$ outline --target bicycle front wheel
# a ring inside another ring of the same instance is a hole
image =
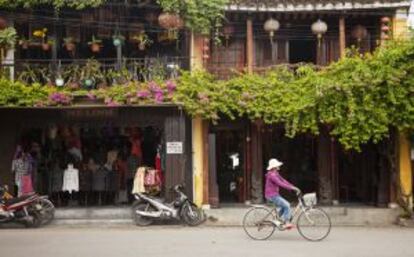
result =
[[[302,212],[297,221],[297,227],[300,234],[306,239],[310,241],[321,241],[329,235],[331,228],[331,222],[330,218],[324,210],[317,208],[312,208]]]
[[[254,207],[247,212],[244,217],[243,222],[243,227],[247,235],[251,238],[255,240],[265,240],[269,238],[273,234],[275,230],[275,226],[272,222],[273,216],[270,210],[266,208],[262,207]]]

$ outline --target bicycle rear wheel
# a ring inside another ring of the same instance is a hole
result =
[[[306,239],[310,241],[321,241],[329,235],[331,228],[331,221],[329,217],[326,212],[321,209],[317,208],[311,208],[301,213],[301,214],[298,218],[297,223],[297,227],[300,234]]]
[[[243,222],[243,227],[247,235],[251,238],[255,240],[265,240],[269,238],[275,231],[275,225],[271,222],[274,218],[270,210],[264,207],[254,207],[247,212],[244,217]]]

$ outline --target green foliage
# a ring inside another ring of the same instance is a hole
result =
[[[31,8],[36,6],[45,5],[52,6],[56,9],[64,8],[65,7],[77,9],[79,10],[87,8],[100,6],[106,2],[106,0],[16,0],[12,1],[8,0],[0,0],[0,8],[16,8],[20,7],[27,8]]]
[[[321,126],[326,126],[345,148],[359,149],[360,145],[370,142],[376,142],[388,136],[391,128],[405,130],[414,129],[414,41],[394,41],[373,53],[363,56],[351,54],[347,57],[321,70],[309,65],[302,66],[295,70],[279,67],[262,75],[254,74],[241,74],[227,81],[215,79],[211,74],[201,71],[183,72],[176,82],[172,81],[163,82],[159,79],[153,78],[148,82],[140,83],[131,81],[123,71],[110,73],[107,79],[124,84],[90,91],[68,90],[58,90],[52,87],[28,86],[18,82],[11,82],[4,79],[0,80],[0,106],[29,106],[70,104],[73,96],[81,95],[104,100],[108,106],[173,103],[182,105],[188,114],[216,121],[223,115],[233,119],[246,116],[252,120],[261,119],[267,124],[284,123],[287,135],[292,137],[303,132],[318,134]],[[100,70],[96,61],[92,61],[78,72],[81,79],[91,76],[99,80],[105,80],[96,77]],[[32,81],[29,73],[27,81]]]
[[[224,16],[224,7],[228,4],[229,0],[188,0],[184,1],[180,0],[156,0],[164,11],[179,14],[185,21],[187,27],[198,33],[209,34],[212,28],[216,26],[220,26],[222,20]]]
[[[15,45],[17,40],[17,34],[16,30],[12,27],[8,27],[0,31],[0,47],[3,48],[7,49],[14,48]]]
[[[192,74],[185,74],[179,80],[178,93],[175,98],[181,102],[189,113],[215,120],[221,113],[232,118],[246,116],[253,120],[260,118],[267,123],[280,123],[285,125],[287,135],[292,137],[301,132],[319,133],[319,128],[324,125],[330,128],[331,134],[337,138],[345,148],[359,149],[360,145],[371,141],[376,142],[387,136],[391,127],[396,127],[402,130],[414,128],[414,41],[406,42],[392,42],[387,46],[365,56],[353,55],[343,59],[319,71],[315,70],[312,66],[304,66],[294,71],[282,67],[262,75],[241,75],[227,81],[217,81],[212,76],[202,72],[196,72]]]

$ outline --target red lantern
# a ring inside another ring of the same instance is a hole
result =
[[[390,18],[385,16],[386,17],[382,17],[381,20],[382,23],[389,23],[391,21]]]
[[[381,30],[381,31],[386,32],[390,31],[390,27],[387,25],[382,25]]]
[[[184,26],[184,23],[180,16],[176,14],[170,13],[164,12],[166,13],[161,13],[158,18],[159,24],[162,28],[169,30],[173,30],[180,29]]]

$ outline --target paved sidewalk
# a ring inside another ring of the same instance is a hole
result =
[[[132,215],[130,207],[110,207],[108,208],[102,207],[100,208],[81,208],[57,209],[54,224],[61,225],[97,225],[101,224],[124,225],[132,225]],[[371,226],[375,227],[382,226],[390,226],[395,224],[400,213],[399,209],[380,208],[368,207],[322,207],[329,215],[334,226]],[[250,206],[242,206],[240,207],[233,207],[205,210],[207,216],[207,220],[204,225],[207,226],[241,226],[244,215],[248,210]],[[170,224],[175,222],[166,222]]]

